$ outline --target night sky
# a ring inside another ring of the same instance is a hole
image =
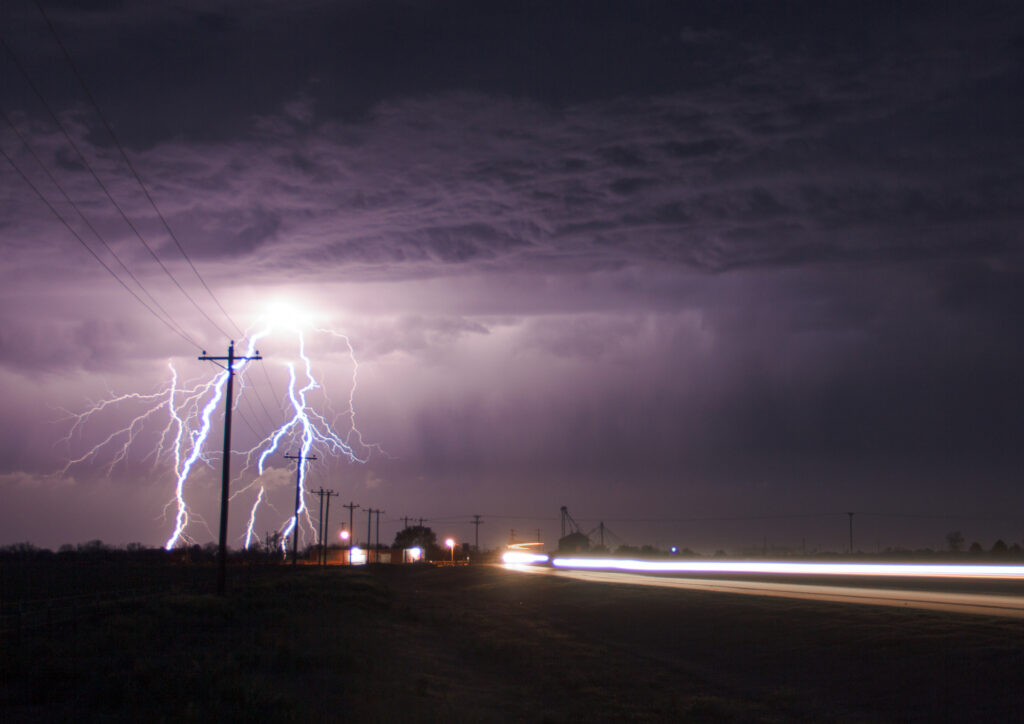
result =
[[[583,2],[173,0],[159,3],[40,0],[79,73],[190,260],[236,324],[247,329],[273,304],[285,304],[350,337],[360,363],[354,401],[363,438],[378,445],[365,464],[324,457],[310,469],[310,486],[337,489],[331,519],[341,522],[340,501],[383,509],[381,540],[392,540],[400,516],[424,517],[438,533],[472,541],[471,514],[482,514],[481,546],[540,533],[553,544],[562,504],[589,530],[602,519],[621,542],[735,550],[766,545],[844,550],[849,510],[857,513],[857,547],[940,546],[950,529],[985,544],[1024,539],[1024,10],[1018,2]],[[171,525],[162,510],[173,494],[173,466],[153,457],[152,434],[111,467],[112,454],[61,469],[135,412],[113,412],[67,440],[69,416],[110,395],[158,392],[174,366],[184,379],[209,379],[217,369],[126,292],[89,254],[6,159],[0,158],[0,392],[0,544],[26,540],[48,547],[90,539],[162,545]],[[104,239],[189,337],[212,354],[224,354],[233,331],[152,210],[33,0],[8,0],[0,11],[0,126],[0,146],[101,257],[111,260],[22,143],[24,139]],[[294,343],[271,336],[239,406],[235,449],[253,444],[278,419]],[[334,336],[310,332],[308,348],[326,390],[324,413],[344,416],[353,368]],[[133,223],[205,314],[187,300],[133,234],[33,92],[23,68]],[[215,529],[222,435],[216,419],[209,461],[192,482],[196,512]],[[295,466],[277,456],[269,475],[279,506],[257,525],[261,534],[287,517]],[[232,504],[231,545],[238,546],[250,499]],[[199,526],[196,541],[216,540],[216,532]]]

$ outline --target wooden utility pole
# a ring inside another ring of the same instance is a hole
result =
[[[368,516],[368,524],[367,545],[367,549],[369,552],[372,548],[372,516],[375,511],[371,508],[367,508]],[[371,563],[371,557],[368,552],[367,563]]]
[[[317,563],[320,565],[326,565],[326,551],[325,534],[327,530],[327,520],[325,513],[324,498],[327,497],[327,505],[326,512],[328,517],[330,497],[339,495],[335,492],[321,488],[314,493],[319,496],[320,508],[319,506],[318,533],[318,540],[319,546]]]
[[[477,514],[474,514],[474,519],[472,523],[475,527],[475,539],[474,548],[476,552],[479,552],[479,526],[484,522],[481,519],[481,515]]]
[[[379,530],[380,522],[380,514],[385,511],[378,509],[375,511],[376,517],[376,547],[379,552],[380,546],[380,528]]]
[[[234,341],[230,340],[227,357],[209,356],[204,349],[202,356],[197,358],[201,361],[213,361],[226,370],[227,374],[225,400],[224,450],[222,464],[222,481],[218,557],[217,590],[218,595],[224,595],[226,587],[227,528],[228,520],[230,451],[233,399],[233,379],[236,363],[263,359],[256,350],[253,356],[234,356]],[[227,366],[219,365],[220,361],[227,361]]]
[[[299,520],[298,516],[301,507],[302,477],[303,464],[305,461],[316,460],[316,456],[304,456],[300,454],[296,455],[284,454],[285,459],[292,459],[297,461],[296,490],[296,494],[294,518],[292,553],[292,566],[297,565],[297,539],[299,524]]]
[[[327,501],[324,518],[324,529],[325,535],[329,530],[329,516],[330,498],[338,496],[339,494],[333,491],[327,491]],[[323,565],[327,566],[327,548],[325,543],[323,550]],[[321,540],[324,540],[323,536]]]
[[[361,506],[353,503],[355,502],[351,500],[349,504],[343,504],[343,507],[349,510],[350,517],[349,530],[349,539],[348,543],[349,557],[349,565],[352,565],[351,556],[351,549],[355,542],[354,537],[355,536],[353,524],[353,511]]]

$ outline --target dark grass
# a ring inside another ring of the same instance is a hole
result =
[[[0,721],[156,721],[603,722],[624,721],[768,722],[1021,721],[1020,691],[1024,691],[1024,626],[1014,621],[947,614],[599,584],[507,572],[497,567],[432,568],[397,566],[365,569],[266,567],[232,571],[229,596],[181,592],[107,604],[80,619],[4,641],[0,669]]]

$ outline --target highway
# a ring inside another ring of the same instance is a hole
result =
[[[899,567],[904,570],[880,573],[877,569],[862,576],[843,571],[827,577],[823,575],[796,577],[792,573],[759,571],[755,576],[745,576],[734,573],[701,572],[699,577],[680,575],[656,575],[652,572],[609,570],[586,564],[579,567],[556,559],[554,567],[531,565],[509,565],[514,569],[532,573],[557,576],[594,583],[646,586],[852,604],[930,610],[1024,619],[1024,582],[1020,577],[1019,567],[1007,567],[1005,577],[990,569],[963,567],[955,574],[939,575],[927,567]]]

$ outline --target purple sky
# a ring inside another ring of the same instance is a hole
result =
[[[502,544],[512,528],[556,540],[561,504],[589,529],[603,519],[623,542],[689,546],[704,551],[768,544],[843,549],[848,511],[857,511],[857,546],[940,546],[949,529],[986,543],[1024,538],[1024,12],[1019,3],[849,2],[370,2],[175,0],[158,4],[40,0],[89,88],[180,243],[233,320],[247,328],[276,300],[286,300],[351,338],[361,364],[355,399],[361,432],[388,452],[361,464],[325,459],[311,469],[310,485],[338,490],[342,500],[384,510],[381,538],[391,540],[403,515],[427,518],[439,533],[471,541],[470,515],[482,514],[481,545]],[[155,392],[169,380],[169,360],[189,380],[216,370],[123,290],[85,250],[7,161],[0,157],[0,386],[4,399],[0,448],[0,544],[26,540],[48,546],[90,539],[163,544],[172,524],[161,513],[172,494],[174,473],[139,444],[108,474],[109,457],[60,470],[134,411],[126,406],[64,443],[69,415],[112,393]],[[207,315],[230,329],[147,203],[32,0],[10,0],[0,11],[0,77],[0,124],[0,146],[102,258],[113,262],[23,145],[23,137],[94,227],[180,327],[212,353],[224,354],[228,339],[186,300],[125,224],[20,73],[24,68],[125,213]],[[335,338],[311,332],[308,349],[332,399],[322,409],[344,413],[352,367]],[[260,343],[267,375],[254,370],[252,386],[276,417],[295,345],[284,335]],[[194,509],[214,527],[219,469],[216,454],[192,483]],[[240,450],[272,428],[266,413],[244,398],[234,446]],[[292,467],[278,457],[271,473],[280,514],[269,514],[260,533],[286,517]],[[232,506],[232,544],[237,546],[250,501]],[[200,543],[217,535],[197,527]]]

